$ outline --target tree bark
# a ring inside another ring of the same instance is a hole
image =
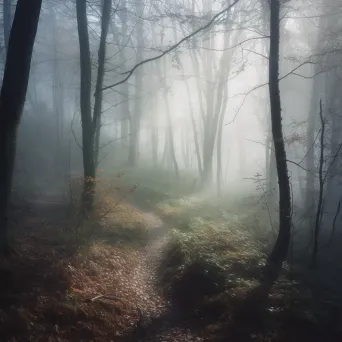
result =
[[[94,143],[94,141],[91,102],[91,83],[92,79],[90,51],[86,2],[83,0],[76,0],[76,4],[77,20],[79,40],[80,56],[80,71],[81,75],[80,98],[81,117],[82,129],[82,144],[84,175],[84,182],[82,198],[82,209],[87,212],[91,211],[93,206],[95,185],[94,181],[95,177]]]
[[[280,4],[279,0],[270,0],[270,43],[269,66],[269,89],[271,114],[272,132],[274,144],[277,170],[279,187],[279,233],[274,247],[268,258],[264,274],[264,281],[271,287],[278,277],[287,254],[290,242],[291,234],[291,198],[286,157],[286,153],[282,129],[281,104],[279,85],[279,44],[280,30],[279,26],[280,18]]]
[[[314,243],[312,255],[311,266],[315,268],[317,265],[318,241],[319,237],[321,220],[322,212],[323,201],[324,187],[323,166],[324,162],[324,142],[325,126],[325,122],[323,117],[322,100],[319,104],[320,110],[321,129],[320,144],[320,149],[319,172],[319,195],[317,207],[316,211],[314,231]]]
[[[95,99],[93,117],[93,123],[95,138],[95,157],[94,155],[95,169],[97,166],[99,161],[98,159],[99,155],[100,143],[101,121],[102,111],[103,93],[101,89],[103,88],[103,82],[105,70],[106,46],[106,41],[108,33],[111,10],[112,0],[103,0],[102,13],[101,26],[101,30],[100,43],[98,53],[98,62],[97,77],[95,93]]]
[[[3,255],[9,255],[8,236],[8,212],[12,183],[15,158],[18,127],[21,119],[27,91],[32,53],[38,25],[42,0],[18,0],[15,13],[12,29],[9,37],[7,55],[3,81],[0,98],[0,156],[1,160],[0,169],[0,253]]]

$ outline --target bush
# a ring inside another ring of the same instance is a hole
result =
[[[261,268],[266,258],[265,254],[261,252],[261,245],[257,243],[249,232],[241,229],[241,224],[234,215],[230,220],[221,219],[213,221],[197,218],[190,221],[188,231],[172,230],[164,258],[160,266],[161,279],[167,287],[173,300],[186,307],[191,308],[202,305],[207,298],[237,287],[246,286],[246,282],[251,282],[260,275]]]

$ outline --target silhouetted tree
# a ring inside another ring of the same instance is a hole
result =
[[[0,157],[1,161],[0,166],[0,253],[4,255],[9,255],[8,236],[8,210],[12,186],[13,172],[16,151],[17,133],[21,118],[24,106],[28,84],[33,47],[36,35],[42,0],[18,0],[11,32],[9,38],[7,56],[0,98]]]
[[[274,247],[268,258],[264,275],[267,283],[272,284],[278,277],[283,263],[287,255],[291,236],[291,197],[287,166],[286,153],[282,126],[281,103],[279,87],[279,55],[280,21],[280,0],[270,0],[270,42],[269,65],[269,87],[271,115],[272,133],[275,151],[276,162],[279,188],[279,233]]]

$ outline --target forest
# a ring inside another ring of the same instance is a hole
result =
[[[342,0],[0,0],[0,342],[34,341],[165,342],[207,341],[258,342],[342,342],[342,261],[342,158]]]

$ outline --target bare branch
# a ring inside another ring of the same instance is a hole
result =
[[[232,9],[240,0],[235,0],[235,1],[223,10],[218,13],[205,25],[196,30],[190,34],[184,37],[179,41],[164,51],[160,54],[156,56],[142,61],[135,65],[131,70],[126,73],[127,75],[124,79],[111,85],[105,87],[100,90],[103,91],[114,87],[124,83],[125,82],[132,76],[135,70],[145,64],[159,59],[166,55],[181,45],[181,44],[194,36],[210,27],[219,17]]]

